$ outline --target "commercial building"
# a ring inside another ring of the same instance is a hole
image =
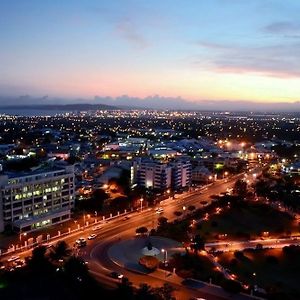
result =
[[[20,232],[26,232],[35,230],[41,227],[63,222],[70,219],[71,215],[71,210],[74,206],[74,167],[70,165],[60,167],[52,166],[43,167],[27,173],[23,172],[15,173],[2,173],[0,176],[0,231],[4,230],[5,226],[11,226],[13,230]]]

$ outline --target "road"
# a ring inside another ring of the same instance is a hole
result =
[[[271,238],[269,239],[267,238],[254,240],[244,241],[228,241],[224,242],[206,243],[206,249],[209,250],[213,248],[216,250],[225,251],[232,251],[241,250],[249,248],[256,248],[256,244],[260,244],[265,248],[282,248],[286,246],[293,245],[299,245],[300,243],[300,237],[291,237],[289,238],[285,238],[275,239]]]
[[[160,206],[164,208],[163,214],[157,214],[154,208],[146,208],[141,211],[130,214],[130,218],[126,220],[122,217],[111,220],[102,224],[102,228],[96,231],[92,231],[92,226],[84,229],[83,231],[77,232],[65,237],[61,237],[60,240],[64,240],[72,246],[79,237],[86,237],[90,234],[96,232],[98,235],[96,239],[89,241],[87,246],[81,249],[79,254],[88,262],[91,273],[99,281],[104,285],[108,287],[116,286],[117,282],[108,276],[112,271],[117,271],[124,274],[133,284],[137,286],[141,283],[147,283],[153,286],[160,286],[165,282],[171,283],[176,289],[175,296],[181,300],[189,299],[192,297],[201,297],[207,299],[224,299],[215,292],[217,288],[209,287],[202,288],[203,292],[183,286],[174,275],[165,278],[159,274],[152,275],[148,276],[127,271],[113,263],[107,256],[107,250],[112,244],[120,239],[132,238],[135,234],[135,228],[142,226],[149,228],[155,228],[159,217],[163,216],[167,218],[171,221],[177,218],[174,214],[175,211],[182,211],[183,206],[193,205],[197,207],[203,206],[200,202],[204,200],[208,202],[212,201],[210,196],[218,194],[233,186],[236,180],[244,177],[244,173],[230,178],[218,181],[201,191],[195,192],[188,195],[183,195],[175,199],[169,199],[161,202]],[[21,252],[20,257],[24,257],[30,255],[31,250]],[[238,295],[236,299],[248,299],[249,297]],[[224,291],[220,292],[224,295]]]

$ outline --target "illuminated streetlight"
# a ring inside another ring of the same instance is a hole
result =
[[[164,263],[166,266],[167,260],[167,250],[165,249],[161,249],[161,251],[164,255]]]
[[[145,199],[141,198],[140,200],[141,208],[140,207],[141,211],[142,213],[143,205],[143,200]]]

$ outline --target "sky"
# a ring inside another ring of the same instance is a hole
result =
[[[300,1],[294,0],[137,0],[0,0],[0,96],[29,95],[35,97],[49,96],[70,99],[75,98],[96,99],[93,97],[118,97],[124,95],[142,100],[156,95],[160,99],[179,98],[194,103],[205,101],[250,101],[268,103],[292,103],[300,100]]]

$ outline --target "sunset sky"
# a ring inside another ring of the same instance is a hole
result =
[[[113,97],[124,95],[142,98],[153,95],[168,97],[181,97],[190,101],[213,100],[238,100],[266,102],[292,102],[300,100],[300,1],[295,0],[136,0],[23,0],[0,0],[0,95],[23,95],[63,97],[81,97],[92,98],[96,95]]]

